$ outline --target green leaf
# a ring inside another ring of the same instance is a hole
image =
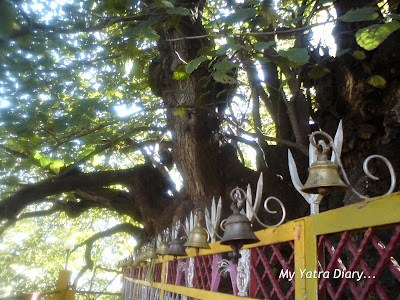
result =
[[[308,75],[310,79],[318,79],[331,72],[329,69],[321,65],[317,65],[313,68],[312,68]]]
[[[344,22],[356,22],[373,20],[377,18],[379,16],[377,7],[364,7],[366,8],[361,8],[356,10],[352,10],[348,11],[345,15],[342,16],[341,20]]]
[[[169,1],[165,0],[157,0],[153,1],[155,2],[157,6],[164,8],[174,8],[173,4]]]
[[[40,159],[40,163],[42,167],[46,167],[47,166],[51,163],[51,159],[47,157],[41,157]]]
[[[185,70],[185,65],[181,64],[183,65],[179,65],[177,69],[173,72],[173,79],[178,80],[184,80],[188,78],[190,74]]]
[[[336,54],[336,57],[339,57],[349,52],[351,50],[349,49],[346,49],[342,50]]]
[[[201,56],[189,62],[185,67],[185,71],[190,74],[195,70],[197,69],[200,64],[209,59],[205,56]]]
[[[163,0],[161,1],[164,6],[170,8],[174,8],[174,6],[171,2],[166,0]]]
[[[34,155],[34,159],[40,159],[42,156],[40,152],[38,151],[36,151]]]
[[[256,60],[260,62],[261,64],[265,64],[270,61],[265,57],[257,57]]]
[[[117,90],[115,92],[115,96],[116,96],[120,99],[124,98],[123,97],[123,93]]]
[[[176,8],[171,8],[166,10],[167,13],[173,15],[177,15],[186,16],[190,14],[190,10],[186,8],[182,7],[178,7]]]
[[[400,14],[389,14],[388,17],[393,19],[396,20],[400,20]]]
[[[60,168],[64,166],[64,162],[60,159],[58,158],[56,159],[55,159],[51,162],[50,167],[56,174],[59,174],[60,170]]]
[[[186,113],[186,109],[183,107],[179,107],[181,108],[175,108],[173,111],[173,113],[175,116],[184,117]]]
[[[234,51],[241,49],[241,46],[237,44],[231,43],[226,43],[228,44],[221,45],[219,49],[217,50],[216,55],[225,55],[228,50],[231,49]]]
[[[220,82],[224,84],[236,84],[237,82],[235,79],[224,72],[222,71],[217,71],[213,73],[213,77],[215,81]]]
[[[301,16],[288,20],[286,20],[282,23],[287,26],[298,22],[298,21],[302,20],[304,16],[302,14]]]
[[[229,60],[224,60],[217,62],[214,66],[214,67],[217,71],[221,71],[225,72],[233,69],[237,67],[237,65],[231,61]]]
[[[246,20],[255,16],[257,12],[256,9],[252,8],[248,8],[250,9],[242,9],[238,10],[234,13],[226,17],[224,21],[225,24],[230,25],[235,23],[242,22]]]
[[[2,0],[1,2],[0,0],[0,40],[8,40],[9,37],[13,30],[14,23],[15,19],[15,14],[14,10],[10,4],[6,1]]]
[[[352,55],[354,55],[352,56],[359,60],[363,60],[367,57],[365,53],[362,51],[356,50],[358,51],[354,51]]]
[[[278,51],[278,54],[290,60],[288,61],[299,63],[302,65],[308,62],[310,57],[308,54],[306,49],[304,48],[291,48],[287,50],[282,50]]]
[[[275,41],[270,41],[268,42],[256,42],[253,46],[255,50],[260,51],[264,49],[266,49],[270,48],[270,47],[275,45]]]
[[[386,81],[382,76],[378,75],[373,75],[375,76],[370,77],[368,81],[368,85],[369,84],[375,87],[380,88],[382,89],[386,87],[387,82]]]
[[[370,51],[376,48],[392,33],[400,28],[400,23],[396,21],[393,21],[388,23],[382,24],[375,24],[361,29],[357,31],[356,36],[356,40],[359,45],[366,50]]]

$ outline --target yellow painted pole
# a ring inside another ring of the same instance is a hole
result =
[[[67,270],[61,270],[59,274],[59,275],[56,287],[56,292],[54,295],[54,300],[74,300],[75,298],[75,292],[72,288],[71,290],[69,284],[71,276],[71,271]]]
[[[306,283],[305,279],[300,276],[302,269],[303,271],[306,267],[305,241],[305,222],[304,219],[302,219],[295,221],[294,238],[294,250],[295,282],[295,299],[297,300],[306,298]]]
[[[315,234],[314,221],[314,217],[307,217],[296,221],[294,244],[295,246],[295,300],[312,299],[318,299],[318,275],[318,263],[317,242],[317,238]]]
[[[165,281],[166,267],[166,263],[168,263],[164,260],[163,259],[162,266],[161,280],[160,295],[160,300],[163,300],[164,298],[164,287]]]
[[[305,240],[304,242],[305,264],[305,271],[303,275],[306,285],[306,297],[303,299],[318,299],[318,276],[315,276],[315,272],[318,273],[318,260],[317,241],[317,237],[315,233],[315,224],[313,216],[305,218],[304,236]],[[312,272],[311,278],[309,278],[309,273],[305,272]]]

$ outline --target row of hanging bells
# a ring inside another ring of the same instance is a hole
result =
[[[301,190],[306,193],[326,195],[332,193],[345,191],[349,188],[341,179],[338,172],[338,167],[328,159],[329,147],[321,147],[316,149],[317,159],[308,169],[309,173],[308,179]],[[225,231],[221,243],[223,245],[230,245],[233,251],[229,255],[233,263],[236,264],[241,256],[239,251],[244,244],[252,244],[260,241],[254,233],[249,219],[244,215],[240,213],[242,206],[238,201],[234,201],[231,207],[233,214],[227,218],[225,225]],[[163,242],[155,252],[161,255],[167,254],[175,257],[182,256],[188,256],[184,247],[195,247],[197,254],[200,249],[210,249],[207,239],[208,235],[205,229],[201,225],[199,216],[196,225],[191,231],[188,239],[186,243],[180,238],[176,238],[171,241],[169,248],[167,243]]]

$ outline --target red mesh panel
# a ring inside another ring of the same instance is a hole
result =
[[[129,274],[126,276],[134,279],[138,279],[139,268],[132,268],[131,270],[130,268]]]
[[[253,298],[264,299],[293,299],[294,297],[295,285],[294,280],[290,281],[283,276],[280,276],[281,272],[294,272],[294,245],[293,241],[259,247],[251,249],[250,280],[250,285],[249,296]]]
[[[175,260],[167,262],[168,266],[167,272],[167,278],[166,283],[169,284],[175,284],[176,279],[177,265],[177,260]]]
[[[141,269],[141,280],[146,280],[147,276],[148,266],[142,266]]]
[[[397,224],[390,228],[370,228],[359,231],[345,231],[338,235],[323,235],[318,238],[318,250],[320,254],[320,270],[326,272],[328,278],[320,278],[319,285],[319,296],[327,295],[327,299],[400,299],[400,224]],[[346,278],[346,274],[348,276],[352,275],[356,278]]]
[[[211,255],[205,255],[203,256],[199,256],[195,257],[194,266],[194,270],[193,287],[206,290],[210,290],[212,275],[212,270],[213,256]]]
[[[157,282],[161,282],[162,267],[162,263],[159,263],[155,265],[155,274],[154,281]]]

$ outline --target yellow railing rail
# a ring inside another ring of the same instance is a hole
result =
[[[318,278],[308,278],[300,276],[301,271],[318,271],[318,249],[317,244],[318,236],[346,231],[400,223],[400,193],[395,193],[390,195],[372,199],[315,215],[291,221],[277,227],[270,228],[256,232],[257,237],[261,239],[259,243],[245,246],[244,248],[251,248],[291,241],[294,243],[295,296],[296,299],[318,299]],[[237,299],[251,299],[189,287],[166,284],[165,279],[166,262],[173,260],[171,256],[156,259],[156,263],[162,263],[161,282],[155,282],[151,284],[147,281],[138,279],[140,275],[135,279],[125,275],[124,279],[137,285],[136,294],[132,296],[136,300],[141,286],[153,287],[160,290],[160,299],[163,300],[165,291],[200,299],[220,299],[224,300]],[[222,253],[231,251],[230,247],[221,245],[217,242],[210,244],[211,249],[200,250],[199,256]],[[195,249],[187,249],[188,256],[183,258],[196,257]]]

